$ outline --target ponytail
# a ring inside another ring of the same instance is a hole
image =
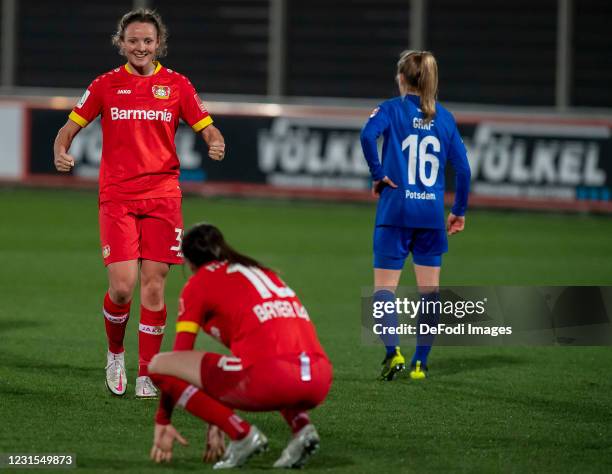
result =
[[[420,107],[425,116],[425,122],[430,122],[434,117],[436,112],[435,105],[438,89],[438,74],[436,61],[432,53],[427,51],[404,51],[400,56],[397,66],[397,73],[402,75],[408,86],[419,93],[420,97]]]
[[[421,62],[421,73],[418,82],[418,87],[421,94],[421,108],[425,115],[425,121],[430,122],[433,118],[435,114],[435,104],[437,96],[438,80],[437,64],[433,55],[429,52],[423,52]]]
[[[219,229],[213,225],[202,223],[194,226],[184,236],[181,247],[184,257],[197,268],[212,261],[226,261],[229,263],[237,263],[246,266],[253,266],[261,268],[265,268],[259,262],[252,258],[236,251],[228,245]]]

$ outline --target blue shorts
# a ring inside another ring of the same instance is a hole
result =
[[[448,248],[447,234],[445,229],[410,228],[387,226],[376,226],[374,232],[374,268],[398,270],[402,270],[406,258],[412,251],[414,264],[435,267],[441,266],[442,254],[447,252]]]

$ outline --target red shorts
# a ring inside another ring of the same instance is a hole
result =
[[[154,198],[141,200],[125,201],[110,201],[102,202],[99,207],[99,219],[102,254],[105,265],[116,262],[138,259],[143,259],[173,264],[183,264],[182,253],[180,248],[183,231],[183,223],[181,211],[181,198]]]
[[[320,355],[289,355],[257,362],[245,368],[239,358],[206,352],[202,359],[201,366],[202,388],[208,395],[233,409],[249,411],[274,411],[285,409],[309,410],[322,403],[331,387],[332,377],[332,367],[327,358]]]

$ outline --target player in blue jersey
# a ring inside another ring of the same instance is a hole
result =
[[[397,81],[401,96],[385,101],[374,110],[361,132],[361,143],[372,177],[374,195],[379,197],[374,232],[374,302],[395,301],[395,293],[406,258],[412,253],[417,284],[423,305],[429,311],[419,311],[417,324],[437,325],[439,318],[439,284],[442,256],[448,249],[447,236],[464,230],[470,179],[470,171],[465,148],[452,115],[436,101],[438,84],[437,64],[433,55],[426,51],[404,51],[397,64]],[[399,335],[387,334],[381,337],[387,349],[380,379],[392,380],[398,372],[405,368],[405,360],[399,349]],[[415,379],[426,378],[428,357],[434,337],[418,332],[417,346],[411,362],[410,378]],[[445,165],[451,163],[456,173],[456,192],[454,205],[445,223],[444,212]],[[397,325],[397,315],[393,312],[386,312],[382,321],[385,328]],[[383,135],[382,163],[378,156],[377,139]]]

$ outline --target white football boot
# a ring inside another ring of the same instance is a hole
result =
[[[124,353],[116,354],[109,351],[107,354],[106,377],[106,385],[112,394],[119,396],[121,396],[125,394],[127,386],[127,379],[125,366]]]
[[[313,424],[307,424],[297,433],[294,436],[283,451],[278,460],[274,463],[273,467],[278,468],[302,468],[310,456],[318,450],[320,443],[320,438]]]
[[[246,437],[238,441],[231,441],[228,446],[222,459],[213,466],[213,469],[225,469],[239,467],[243,465],[253,456],[267,450],[268,445],[268,441],[265,435],[255,426],[251,426],[251,429]]]
[[[150,377],[146,376],[140,376],[136,378],[135,390],[135,394],[136,398],[147,399],[154,399],[159,397],[158,388],[154,384]]]

